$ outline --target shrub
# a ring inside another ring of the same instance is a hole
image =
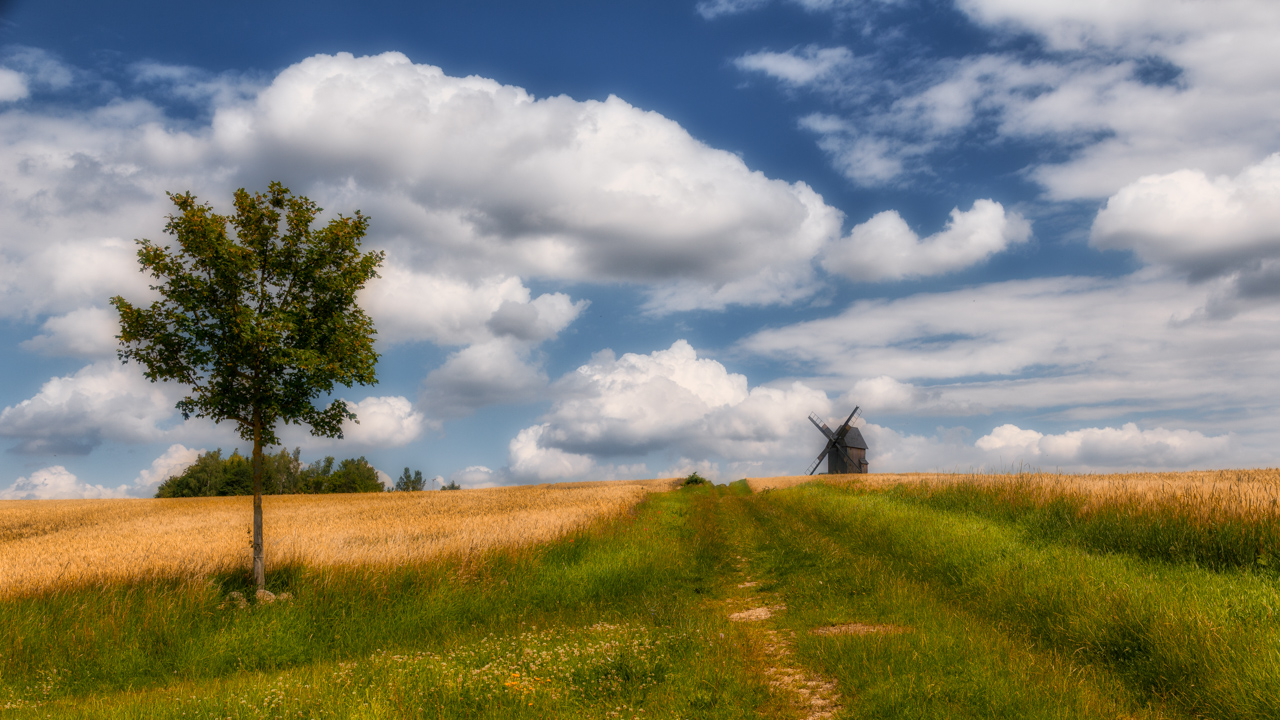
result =
[[[695,471],[685,478],[684,479],[682,485],[684,486],[699,485],[708,483],[708,480],[701,476]]]

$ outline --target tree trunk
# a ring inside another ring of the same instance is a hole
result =
[[[254,493],[253,506],[253,571],[255,583],[259,591],[265,590],[265,574],[263,544],[262,500],[263,478],[262,433],[262,423],[260,413],[255,410],[253,419],[254,431],[254,443],[252,459],[253,489]]]

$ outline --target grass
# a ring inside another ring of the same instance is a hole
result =
[[[1280,577],[1258,561],[1277,525],[1265,502],[1243,503],[1222,494],[1224,484],[1135,484],[1127,495],[1113,478],[1100,490],[1070,477],[983,478],[804,485],[752,492],[752,483],[693,485],[621,506],[549,539],[367,564],[290,564],[268,573],[269,588],[292,599],[240,608],[227,597],[252,588],[245,569],[72,585],[0,599],[0,714],[6,717],[661,718],[810,717],[812,705],[776,677],[792,671],[834,682],[842,718],[1272,718],[1280,715]],[[1224,547],[1260,547],[1251,561],[1222,562]],[[772,618],[730,623],[734,611],[773,607]],[[1170,537],[1196,550],[1160,553]]]
[[[1094,696],[1154,714],[1268,719],[1280,711],[1280,629],[1276,625],[1280,591],[1274,578],[1245,572],[1225,574],[1191,566],[1153,562],[1129,555],[1099,554],[1067,544],[1027,543],[1017,525],[963,512],[945,511],[881,494],[811,485],[778,495],[769,505],[851,562],[863,564],[862,584],[890,582],[888,590],[875,585],[870,593],[899,598],[878,608],[896,608],[884,620],[914,626],[921,621],[899,616],[902,608],[943,607],[960,624],[984,628],[968,645],[1010,644],[1042,659],[1031,665],[1074,667],[1103,679],[1084,690],[1084,697]],[[976,684],[987,694],[999,685],[992,680]],[[792,558],[803,544],[790,546],[785,554]],[[835,583],[858,587],[853,578]],[[803,600],[787,604],[803,609]],[[1026,709],[1014,714],[1034,716]],[[777,530],[770,537],[786,537]]]
[[[237,608],[225,600],[230,592],[248,590],[250,581],[243,570],[220,575],[211,580],[144,581],[68,590],[0,602],[0,701],[16,717],[257,717],[261,716],[356,717],[389,713],[395,717],[618,717],[640,707],[667,717],[747,718],[769,696],[766,687],[746,666],[738,630],[702,607],[718,586],[718,546],[704,540],[717,532],[692,519],[686,494],[657,495],[640,508],[551,542],[391,567],[289,567],[268,574],[270,590],[292,594],[292,600]]]
[[[941,510],[966,512],[1018,525],[1027,539],[1067,544],[1097,552],[1122,554],[1174,563],[1189,564],[1221,571],[1244,570],[1275,572],[1280,561],[1280,479],[1275,472],[1245,471],[1219,474],[1190,484],[1181,478],[1153,487],[1149,481],[1140,489],[1131,489],[1127,476],[1111,476],[1090,485],[1068,477],[1023,474],[1005,478],[1000,482],[978,478],[962,483],[914,483],[892,487],[892,496],[916,501]]]

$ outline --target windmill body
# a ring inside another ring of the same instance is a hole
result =
[[[866,457],[867,445],[860,431],[852,425],[859,408],[855,408],[848,418],[834,432],[814,413],[810,414],[809,419],[827,439],[827,445],[810,467],[806,474],[813,474],[825,457],[828,463],[827,472],[831,474],[868,473],[868,464]]]

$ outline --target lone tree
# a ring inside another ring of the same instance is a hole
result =
[[[263,447],[279,444],[275,429],[280,421],[308,425],[313,436],[342,438],[342,421],[357,417],[341,399],[319,408],[312,404],[339,384],[376,384],[373,324],[356,303],[356,293],[376,274],[384,256],[381,252],[360,253],[360,244],[370,221],[357,210],[352,217],[339,216],[320,230],[310,226],[322,208],[273,181],[265,194],[235,191],[234,217],[220,216],[189,193],[168,195],[179,212],[169,216],[165,229],[176,241],[163,245],[138,239],[140,268],[160,282],[152,287],[161,297],[148,307],[136,307],[118,295],[110,300],[121,316],[119,359],[139,361],[150,381],[171,380],[190,386],[191,392],[176,404],[185,419],[202,416],[215,422],[234,421],[243,440],[253,442],[253,573],[258,589],[265,589],[262,515]],[[228,234],[228,220],[235,229],[234,237]]]

